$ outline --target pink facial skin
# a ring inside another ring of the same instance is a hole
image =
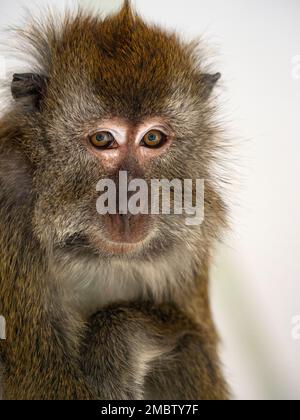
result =
[[[152,161],[168,151],[173,139],[173,134],[171,128],[160,119],[149,119],[138,125],[133,125],[125,120],[117,119],[107,119],[94,126],[93,131],[90,130],[86,137],[86,145],[89,152],[98,159],[101,167],[105,169],[107,174],[117,173],[128,156],[132,156],[140,168],[146,168]],[[111,254],[124,254],[132,252],[137,247],[145,242],[151,235],[151,216],[143,215],[128,215],[122,216],[118,214],[104,216],[103,220],[104,226],[104,237],[98,238],[90,238],[96,247],[101,245],[101,249],[106,251]],[[156,148],[147,147],[143,145],[142,141],[146,134],[153,130],[161,131],[166,136],[166,140],[160,147]],[[91,143],[91,136],[101,132],[109,132],[115,140],[111,148],[105,149],[98,148]]]
[[[135,156],[141,167],[145,167],[152,160],[166,152],[170,146],[173,136],[171,129],[159,119],[149,119],[137,126],[131,124],[124,120],[114,119],[110,119],[101,122],[89,135],[87,139],[87,146],[89,151],[101,161],[101,165],[109,171],[116,169],[121,166],[122,162],[129,154]],[[115,139],[115,146],[110,149],[98,149],[90,143],[89,137],[93,134],[104,131],[111,133]],[[147,133],[153,130],[159,130],[167,136],[167,140],[162,147],[150,149],[141,145],[142,140]]]

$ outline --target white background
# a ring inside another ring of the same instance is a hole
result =
[[[220,99],[230,130],[230,135],[236,144],[234,163],[236,171],[233,181],[232,209],[233,232],[220,249],[213,273],[213,305],[223,344],[223,361],[236,398],[243,399],[275,399],[300,398],[300,340],[292,339],[292,318],[300,313],[300,200],[299,196],[300,162],[300,69],[293,62],[300,54],[300,1],[296,0],[135,0],[136,7],[147,19],[175,29],[189,39],[202,35],[214,57],[216,69],[223,73],[223,88]],[[0,0],[0,30],[19,21],[24,14],[20,6],[24,5],[34,9],[34,3],[14,0]],[[119,6],[121,1],[105,0],[89,1],[81,0],[81,4],[98,4],[105,12]],[[36,5],[55,5],[61,8],[66,2],[59,0],[40,1]],[[0,78],[3,72],[0,59]],[[6,38],[2,32],[1,41]],[[73,6],[76,1],[68,1]]]

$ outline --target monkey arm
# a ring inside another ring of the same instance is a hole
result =
[[[215,346],[206,341],[206,333],[198,331],[193,334],[187,334],[179,340],[176,347],[172,353],[173,357],[166,361],[162,357],[154,363],[153,368],[148,377],[146,385],[147,391],[147,398],[157,400],[165,399],[169,400],[228,400],[230,397],[228,387],[221,373],[220,366]]]
[[[141,304],[108,309],[97,314],[90,321],[90,329],[83,346],[82,353],[83,369],[91,380],[94,387],[99,388],[99,398],[104,399],[181,399],[185,400],[218,399],[227,399],[229,396],[225,382],[220,372],[216,348],[216,344],[207,330],[203,327],[192,322],[173,305],[165,305]]]
[[[93,391],[79,366],[76,349],[66,336],[62,336],[56,325],[57,321],[51,317],[44,319],[38,311],[31,314],[23,311],[25,307],[18,306],[17,312],[4,308],[7,321],[7,339],[0,342],[0,359],[3,363],[3,399],[8,400],[59,400],[96,399],[97,395]]]

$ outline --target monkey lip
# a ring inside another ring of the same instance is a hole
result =
[[[107,240],[100,240],[98,244],[99,249],[107,253],[115,255],[123,255],[131,253],[137,250],[143,243],[143,241],[134,243],[130,243],[114,242]]]
[[[107,239],[103,237],[94,236],[90,237],[83,235],[74,235],[65,242],[65,248],[71,250],[76,251],[85,250],[83,251],[92,250],[98,254],[99,252],[104,253],[110,255],[124,255],[132,253],[143,246],[147,241],[148,238],[146,238],[142,241],[127,243],[129,242],[115,242]]]
[[[64,246],[67,249],[79,252],[84,251],[88,252],[91,251],[97,254],[109,256],[132,254],[140,250],[149,243],[156,233],[154,226],[149,219],[142,216],[138,216],[130,217],[125,219],[117,215],[104,217],[103,224],[101,228],[95,226],[90,232],[74,234],[65,241]]]

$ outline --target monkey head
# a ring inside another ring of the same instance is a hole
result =
[[[183,43],[177,35],[146,24],[126,2],[120,12],[104,19],[82,13],[67,17],[57,26],[52,20],[45,24],[33,24],[23,34],[36,61],[36,67],[31,73],[15,74],[12,84],[12,93],[15,100],[15,121],[19,134],[17,146],[26,160],[32,183],[33,231],[47,252],[71,256],[85,255],[98,261],[149,261],[152,265],[159,258],[176,251],[176,264],[183,264],[182,258],[195,258],[208,249],[224,221],[224,206],[216,190],[212,169],[221,147],[217,127],[214,121],[214,106],[210,95],[220,75],[204,72],[194,44]],[[99,215],[96,209],[96,202],[99,195],[96,190],[97,183],[104,178],[115,180],[118,189],[118,173],[126,171],[129,179],[142,179],[149,183],[151,179],[207,179],[205,195],[205,222],[200,226],[187,226],[183,215],[125,215],[121,214]]]

